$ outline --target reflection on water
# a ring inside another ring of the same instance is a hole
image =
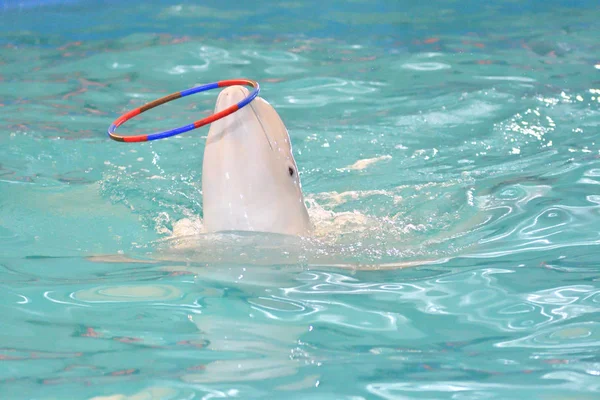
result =
[[[95,288],[91,290],[83,290],[72,294],[71,297],[77,300],[87,303],[118,302],[127,302],[167,300],[177,299],[181,297],[182,293],[178,288],[170,286],[160,286],[156,285],[140,286],[135,285],[133,286],[127,286],[100,288]]]

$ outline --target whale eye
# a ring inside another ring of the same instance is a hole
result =
[[[294,170],[292,167],[288,167],[288,171],[290,176],[294,176],[295,171]]]

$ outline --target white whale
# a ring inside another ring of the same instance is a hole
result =
[[[342,226],[341,235],[352,240],[347,229],[363,231],[357,227],[377,222],[359,214],[347,212],[319,226],[321,215],[312,222],[306,205],[289,134],[284,123],[275,108],[258,96],[245,107],[211,124],[207,137],[203,158],[202,175],[203,216],[198,224],[185,217],[173,225],[172,236],[160,240],[155,257],[161,261],[198,260],[214,264],[218,270],[221,264],[295,264],[315,265],[346,269],[396,269],[442,262],[446,259],[409,260],[389,262],[367,262],[360,253],[361,262],[353,261],[356,255],[341,243],[328,243],[328,232]],[[249,90],[242,86],[230,86],[219,92],[214,109],[215,113],[227,108],[248,96]],[[135,262],[131,258],[120,255],[95,255],[88,259],[100,262]],[[173,272],[181,271],[181,266],[175,266]],[[265,277],[260,277],[259,281],[264,283]]]
[[[205,232],[242,231],[265,232],[292,235],[308,235],[311,230],[310,218],[304,201],[297,165],[293,156],[290,138],[286,127],[274,108],[261,97],[256,97],[249,105],[222,119],[212,123],[208,135],[204,154],[202,176],[202,187],[204,223]],[[215,113],[220,111],[244,99],[250,93],[244,86],[233,86],[224,89],[219,95],[215,107]]]

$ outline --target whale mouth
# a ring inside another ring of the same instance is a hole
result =
[[[260,115],[255,108],[253,103],[258,99],[254,99],[249,105],[257,119],[259,123],[271,150],[273,150],[273,146],[272,141],[268,133],[268,131],[265,124],[264,124],[262,119]]]

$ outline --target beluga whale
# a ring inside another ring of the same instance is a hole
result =
[[[293,155],[290,137],[285,125],[277,112],[266,100],[258,96],[249,105],[222,119],[213,122],[209,130],[204,151],[202,175],[203,222],[205,232],[249,231],[304,236],[310,234],[312,227],[304,199],[297,165]],[[230,86],[221,91],[216,101],[215,109],[216,113],[244,99],[250,93],[244,86]]]
[[[210,270],[210,279],[216,279],[222,265],[227,267],[221,272],[235,274],[231,265],[284,265],[306,267],[316,266],[357,270],[394,269],[444,262],[445,256],[432,258],[427,254],[405,251],[412,259],[399,261],[387,249],[388,241],[400,237],[402,249],[392,248],[394,254],[404,254],[407,241],[403,238],[404,232],[392,221],[368,216],[356,211],[335,212],[324,208],[317,203],[314,197],[305,198],[290,136],[282,119],[274,107],[258,95],[248,105],[225,117],[211,123],[205,142],[202,162],[201,187],[202,215],[189,215],[173,223],[167,230],[168,235],[141,247],[152,260],[138,260],[152,263],[175,262],[173,272],[199,272],[185,263],[202,264],[201,275],[208,274],[207,264],[213,265]],[[249,90],[244,86],[225,87],[219,94],[214,107],[215,114],[249,97]],[[128,255],[89,255],[88,260],[100,262],[139,262]],[[342,195],[333,192],[332,200],[339,201]],[[257,281],[264,283],[266,278],[261,275]]]

